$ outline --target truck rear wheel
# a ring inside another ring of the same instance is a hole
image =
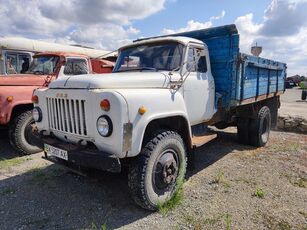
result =
[[[250,119],[245,117],[239,117],[237,121],[237,138],[239,143],[242,144],[248,145],[250,144],[249,137],[249,125]]]
[[[271,115],[269,107],[265,106],[264,106],[258,111],[257,118],[251,120],[249,128],[250,143],[252,146],[261,147],[265,145],[268,141],[271,127]]]
[[[130,166],[128,176],[128,183],[131,194],[135,202],[143,208],[151,210],[157,210],[159,204],[163,204],[169,200],[182,182],[184,178],[186,170],[186,153],[183,141],[178,133],[171,131],[163,131],[165,132],[160,132],[145,144],[140,153]]]
[[[28,135],[28,132],[31,131],[31,127],[34,123],[34,121],[32,117],[32,111],[27,111],[22,113],[14,119],[9,128],[9,134],[10,142],[13,148],[15,148],[18,152],[18,153],[26,155],[33,154],[42,151],[41,149],[35,146],[30,144],[27,139]]]
[[[307,96],[307,90],[302,90],[301,99],[302,100],[306,100]]]

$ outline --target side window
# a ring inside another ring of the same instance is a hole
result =
[[[18,72],[20,73],[24,73],[29,69],[30,61],[30,56],[26,54],[18,54]]]
[[[6,73],[9,74],[13,74],[24,73],[28,70],[30,63],[30,56],[29,54],[21,53],[6,53],[5,57],[6,63]]]
[[[207,67],[206,56],[201,56],[198,61],[197,66],[197,72],[206,73],[207,71]]]
[[[193,47],[189,47],[187,61],[187,70],[190,72],[196,72],[195,54],[195,49]]]
[[[64,70],[64,74],[67,75],[75,75],[86,74],[88,73],[88,69],[87,60],[83,59],[78,59],[71,58],[67,60]]]
[[[17,60],[17,55],[15,54],[6,54],[6,70],[7,74],[17,74],[17,69],[18,65]]]

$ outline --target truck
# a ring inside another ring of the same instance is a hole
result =
[[[32,98],[33,90],[37,88],[47,87],[49,83],[60,75],[72,77],[74,75],[84,74],[111,73],[115,62],[101,59],[91,58],[87,55],[65,52],[43,52],[43,53],[34,54],[32,63],[27,71],[23,74],[0,75],[0,126],[1,132],[6,133],[8,132],[9,139],[12,146],[19,154],[32,154],[41,151],[38,147],[30,144],[28,140],[28,134],[35,125],[32,116],[32,108],[33,110]]]
[[[38,100],[34,103],[33,116],[38,129],[31,133],[31,142],[44,149],[44,159],[70,166],[88,167],[113,172],[119,172],[128,167],[128,185],[131,196],[136,204],[146,209],[156,210],[159,205],[168,202],[183,182],[186,173],[187,159],[196,148],[207,143],[215,138],[214,126],[221,129],[231,126],[238,126],[238,139],[241,143],[258,147],[263,146],[268,142],[270,129],[276,122],[277,111],[280,104],[279,96],[284,92],[284,79],[286,75],[286,64],[242,53],[239,49],[239,34],[235,24],[218,27],[137,40],[118,49],[119,55],[112,73],[102,76],[76,76],[72,78],[59,79],[51,83],[48,88],[35,90],[34,95]]]
[[[0,75],[21,74],[25,73],[28,69],[33,59],[33,55],[40,52],[70,52],[88,55],[88,56],[93,57],[98,57],[109,52],[104,50],[99,50],[88,47],[84,47],[77,45],[66,45],[36,40],[19,37],[4,37],[0,36]]]

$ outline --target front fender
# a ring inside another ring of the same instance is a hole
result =
[[[0,95],[0,123],[1,125],[5,125],[9,123],[11,119],[13,109],[17,107],[18,106],[32,106],[32,102],[31,100],[33,89],[33,87],[22,87],[24,88],[19,87],[5,86],[7,87],[2,87],[0,90],[1,94]],[[10,102],[8,102],[6,98],[10,96],[14,99]]]
[[[129,110],[129,119],[133,126],[131,149],[128,153],[128,156],[131,157],[138,155],[141,150],[144,136],[147,125],[152,121],[157,119],[178,116],[182,117],[186,120],[190,127],[189,121],[185,104],[182,94],[179,92],[174,92],[169,89],[137,89],[117,90],[125,99],[127,103]],[[142,115],[138,112],[140,107],[144,106],[147,111]],[[191,137],[191,131],[189,127],[189,133]]]

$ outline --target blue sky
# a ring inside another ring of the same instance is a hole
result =
[[[113,50],[138,38],[198,29],[202,29],[222,25],[235,23],[240,33],[240,48],[242,52],[249,53],[251,46],[256,43],[264,47],[261,56],[288,63],[288,75],[300,74],[307,75],[307,23],[306,16],[307,0],[184,0],[93,0],[89,1],[78,0],[0,0],[0,36],[19,36],[67,44],[79,44],[107,50]]]
[[[162,10],[142,20],[133,21],[133,25],[141,31],[143,36],[150,36],[159,34],[165,28],[171,28],[176,29],[184,26],[188,20],[192,20],[202,22],[208,21],[212,16],[219,15],[224,9],[226,13],[224,18],[214,23],[215,26],[234,23],[234,22],[238,16],[245,15],[252,12],[255,18],[255,22],[261,22],[263,19],[264,10],[267,8],[271,1],[269,0],[215,0],[191,0],[189,1],[181,0],[170,1],[165,4],[165,9]]]

